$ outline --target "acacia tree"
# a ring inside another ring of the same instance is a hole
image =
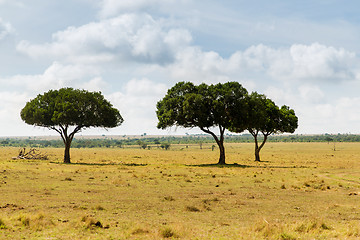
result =
[[[293,133],[298,125],[298,119],[295,114],[294,110],[285,105],[280,108],[270,99],[269,99],[264,95],[253,92],[248,98],[247,103],[248,101],[247,109],[248,107],[247,121],[247,129],[254,138],[255,144],[255,161],[260,161],[260,152],[267,140],[269,135],[276,133],[285,133],[283,132]],[[259,145],[258,137],[259,133],[262,133],[263,139]],[[230,129],[235,132],[239,132],[235,124]]]
[[[58,90],[51,90],[43,94],[39,94],[37,97],[26,103],[25,107],[21,111],[21,117],[24,122],[28,124],[48,128],[54,130],[60,134],[65,146],[64,159],[64,163],[70,163],[70,147],[75,134],[86,128],[95,127],[111,128],[121,125],[123,119],[118,110],[112,106],[112,104],[106,100],[100,92],[91,92],[84,90],[69,88],[63,88]]]
[[[242,107],[245,103],[245,97],[247,93],[246,89],[241,86],[238,82],[230,82],[222,84],[221,83],[214,85],[201,84],[197,86],[190,82],[180,82],[170,89],[169,89],[165,97],[157,103],[158,128],[163,129],[173,126],[192,127],[198,127],[203,131],[211,135],[215,140],[219,148],[220,154],[218,164],[225,164],[224,131],[230,127],[230,115],[236,107],[242,113]],[[216,126],[219,130],[218,135],[211,129]],[[242,119],[238,119],[239,124]]]

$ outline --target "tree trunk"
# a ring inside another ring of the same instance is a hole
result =
[[[260,162],[261,161],[260,156],[260,151],[263,147],[266,142],[267,138],[268,137],[270,133],[263,133],[264,137],[263,141],[259,147],[257,136],[258,136],[258,131],[250,131],[254,138],[255,144],[255,160],[256,162]]]
[[[217,142],[217,143],[219,147],[220,153],[218,164],[226,164],[225,161],[225,150],[223,142],[224,141],[221,141]]]
[[[64,163],[68,164],[71,163],[70,160],[70,150],[71,144],[75,134],[80,131],[85,126],[80,125],[76,127],[75,128],[72,133],[71,132],[68,136],[68,125],[61,125],[60,123],[59,128],[55,127],[51,127],[50,129],[52,129],[58,132],[60,135],[62,139],[65,146],[64,159]]]
[[[261,161],[260,158],[260,149],[255,149],[255,160],[256,162],[260,162]]]
[[[64,163],[69,164],[67,163],[71,163],[70,160],[70,152],[71,142],[68,138],[66,142],[65,141],[65,146],[64,159]]]
[[[225,128],[219,125],[220,135],[220,137],[218,138],[215,133],[212,132],[208,129],[201,127],[199,128],[203,131],[209,134],[214,138],[216,142],[219,147],[220,154],[218,164],[222,164],[220,165],[226,164],[225,159],[225,153],[224,140],[224,136]]]
[[[255,160],[256,162],[260,162],[260,149],[258,145],[257,134],[258,133],[254,134],[253,134],[255,142]]]

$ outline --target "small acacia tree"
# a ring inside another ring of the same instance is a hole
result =
[[[294,110],[285,105],[280,108],[270,99],[269,99],[264,95],[254,92],[248,96],[247,105],[247,129],[254,138],[255,144],[255,161],[260,161],[260,151],[266,143],[268,136],[275,133],[293,133],[298,126],[298,119],[295,114]],[[243,130],[243,126],[238,129],[235,124],[229,129],[235,132],[239,132]],[[259,133],[262,133],[263,137],[263,140],[259,145],[258,136]]]
[[[65,146],[64,163],[70,163],[70,147],[75,134],[86,128],[95,127],[111,128],[121,125],[123,119],[118,110],[112,106],[112,104],[106,100],[100,92],[91,92],[84,90],[69,88],[63,88],[58,90],[51,90],[41,95],[40,94],[35,98],[27,103],[21,112],[21,118],[26,123],[32,125],[44,127],[54,130],[60,134]]]
[[[238,82],[230,82],[222,84],[221,83],[214,85],[201,84],[197,86],[190,82],[180,82],[170,89],[169,89],[165,97],[157,103],[157,116],[159,121],[157,127],[163,129],[173,126],[191,127],[198,127],[203,131],[211,135],[215,140],[219,148],[220,154],[218,164],[225,164],[224,131],[230,127],[230,115],[237,109],[240,117],[244,105],[247,92]],[[219,136],[210,128],[218,127],[219,131]],[[241,116],[238,120],[240,130]]]

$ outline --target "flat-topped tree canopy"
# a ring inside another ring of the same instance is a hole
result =
[[[108,128],[119,126],[124,121],[117,109],[113,108],[112,104],[106,100],[100,92],[91,92],[84,90],[69,88],[62,88],[58,90],[51,90],[43,94],[39,94],[36,98],[28,102],[21,112],[21,118],[28,124],[38,126],[51,128],[52,129],[57,126],[81,126],[81,128],[99,127]]]
[[[280,108],[270,99],[263,95],[256,92],[252,92],[247,98],[247,113],[245,116],[248,118],[244,121],[240,121],[240,123],[237,121],[239,116],[235,114],[231,115],[235,118],[231,120],[232,126],[230,127],[230,131],[237,132],[242,132],[244,127],[243,122],[247,123],[246,124],[246,128],[249,132],[254,138],[255,144],[255,161],[260,161],[260,151],[263,147],[266,142],[268,137],[272,134],[279,133],[286,133],[284,132],[293,133],[298,126],[298,119],[296,115],[294,110],[285,105]],[[260,132],[263,136],[263,139],[261,143],[258,142],[258,136]]]
[[[173,87],[169,89],[165,97],[157,103],[158,128],[164,129],[171,126],[194,127],[198,127],[203,131],[213,136],[220,149],[219,164],[225,164],[224,132],[231,126],[231,116],[234,112],[243,113],[242,109],[246,103],[244,100],[247,94],[246,90],[240,83],[236,82],[219,83],[215,85],[208,85],[204,83],[197,86],[190,82],[179,82]],[[213,132],[212,127],[219,127],[219,135]],[[239,121],[246,118],[239,117]]]
[[[44,94],[40,94],[35,98],[27,103],[21,112],[21,117],[24,122],[28,124],[52,129],[58,132],[61,136],[65,145],[65,151],[64,162],[70,163],[70,155],[69,151],[71,144],[71,142],[75,134],[86,128],[94,127],[111,128],[116,127],[122,124],[123,119],[118,110],[112,106],[110,102],[105,99],[101,92],[91,92],[84,90],[69,88],[62,88],[58,90],[50,90]],[[71,127],[74,129],[69,133]]]

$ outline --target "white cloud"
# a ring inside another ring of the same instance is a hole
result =
[[[3,4],[9,3],[13,1],[11,0],[0,0],[0,5]]]
[[[292,60],[293,67],[292,74],[296,77],[302,79],[341,80],[350,80],[354,79],[355,75],[353,62],[359,63],[359,59],[356,59],[356,54],[352,52],[347,51],[344,49],[336,49],[333,47],[329,47],[315,43],[308,46],[295,44],[290,48],[290,52]]]
[[[21,109],[25,106],[26,102],[30,100],[27,94],[23,93],[7,91],[2,91],[0,94],[0,103],[1,101],[0,110],[0,123],[1,121],[0,131],[2,136],[10,136],[19,135],[19,126],[23,125],[23,122],[21,121],[20,114]]]
[[[169,7],[173,8],[184,2],[188,2],[190,0],[120,0],[122,1],[116,0],[102,0],[100,4],[101,9],[100,12],[100,16],[104,18],[108,17],[112,17],[121,14],[129,12],[144,11],[149,11],[149,9],[153,9],[158,11],[164,7]]]
[[[312,105],[302,105],[299,118],[303,124],[299,125],[302,131],[302,132],[321,133],[348,133],[350,132],[355,133],[359,133],[359,129],[357,127],[360,120],[360,110],[358,107],[359,97],[351,98],[346,97],[342,97],[331,102],[333,103],[327,103]]]
[[[183,19],[176,19],[171,11],[167,13],[153,9],[174,7],[178,2],[174,0],[125,0],[121,1],[109,0],[101,0],[101,19],[78,27],[71,27],[53,34],[51,41],[39,44],[23,41],[17,45],[17,50],[35,59],[48,60],[51,65],[42,73],[35,75],[22,74],[0,80],[3,85],[25,88],[28,94],[66,86],[98,91],[110,86],[114,88],[107,92],[107,98],[119,109],[125,120],[120,132],[136,133],[156,129],[157,119],[155,114],[157,101],[165,95],[167,89],[178,81],[188,81],[213,83],[231,81],[238,81],[250,91],[254,90],[265,94],[279,105],[285,104],[295,109],[300,121],[301,132],[315,132],[314,126],[325,129],[333,124],[341,124],[342,120],[346,122],[356,121],[359,117],[358,111],[350,111],[355,108],[354,101],[360,100],[355,98],[341,98],[338,102],[339,94],[331,100],[326,98],[329,90],[322,87],[330,82],[334,85],[360,79],[360,60],[356,53],[347,50],[317,43],[307,44],[292,44],[278,48],[263,44],[254,45],[235,51],[233,46],[228,48],[234,52],[226,57],[220,52],[208,50],[193,44],[193,39],[200,44],[197,33],[193,36],[189,30],[178,26]],[[277,32],[278,24],[259,24],[257,31]],[[153,10],[162,14],[152,14]],[[210,43],[206,49],[212,49]],[[116,85],[123,89],[115,89]],[[220,38],[219,33],[213,34]],[[163,85],[160,81],[168,83]],[[238,46],[244,46],[240,42]],[[121,79],[116,81],[111,79]],[[344,116],[348,116],[347,121]]]
[[[156,112],[156,104],[161,98],[165,96],[167,90],[167,86],[163,84],[154,82],[148,79],[144,78],[145,79],[133,79],[128,82],[125,86],[122,92],[115,92],[107,96],[107,97],[114,106],[118,108],[120,112],[124,119],[124,122],[122,126],[123,131],[130,132],[135,132],[139,133],[140,130],[146,131],[146,129],[151,130],[155,130],[157,123]]]
[[[293,95],[291,94],[289,89],[278,88],[272,86],[265,89],[264,94],[271,99],[278,105],[283,102],[288,102],[288,100],[290,100]]]
[[[0,40],[4,39],[7,36],[14,33],[15,31],[15,30],[10,23],[3,21],[0,17]]]
[[[354,133],[359,133],[359,129],[356,127],[360,121],[360,108],[357,106],[360,99],[359,97],[339,97],[331,96],[331,98],[326,99],[325,93],[318,86],[310,85],[303,85],[293,90],[286,88],[270,87],[265,90],[265,94],[270,98],[275,101],[276,104],[280,106],[284,104],[295,110],[295,112],[299,120],[299,126],[295,133],[345,133],[351,132]]]
[[[308,85],[302,85],[304,86],[300,86],[299,89],[300,95],[303,101],[305,101],[309,103],[318,103],[323,101],[325,96],[323,92],[318,86]]]
[[[351,98],[347,97],[341,97],[337,102],[334,108],[335,108],[336,115],[339,120],[339,124],[344,124],[344,122],[349,122],[356,123],[360,122],[360,109],[358,106],[360,101],[360,97]],[[352,125],[346,127],[352,128],[354,131],[359,129],[353,129],[353,127]]]
[[[92,79],[88,82],[85,82],[81,83],[77,86],[75,87],[78,88],[85,89],[89,91],[100,91],[108,86],[108,84],[100,77],[96,77]]]
[[[144,14],[125,14],[118,17],[97,22],[93,22],[79,27],[70,27],[67,29],[53,34],[53,40],[51,43],[39,44],[32,44],[26,41],[19,42],[17,50],[34,58],[46,57],[71,62],[94,64],[111,62],[116,60],[129,61],[134,61],[147,63],[164,64],[172,61],[174,53],[180,47],[188,44],[191,40],[191,35],[186,29],[168,29],[164,26],[163,22],[154,20],[150,15]]]
[[[79,65],[63,65],[55,61],[50,67],[45,70],[43,74],[33,75],[17,75],[7,78],[0,78],[0,82],[1,82],[3,86],[14,86],[21,89],[25,88],[25,91],[36,92],[46,91],[50,89],[57,89],[63,87],[68,87],[72,86],[77,88],[81,87],[85,87],[87,89],[92,88],[95,90],[100,90],[104,83],[100,78],[95,76],[98,74],[98,70],[91,67]]]
[[[0,105],[0,109],[3,111],[12,112],[17,108],[14,108],[14,106],[24,106],[27,101],[28,101],[28,96],[24,93],[3,91],[1,92],[0,93],[0,101],[2,104]],[[3,117],[7,115],[0,115],[1,116]],[[20,112],[17,113],[20,114]]]
[[[18,43],[17,50],[34,58],[47,58],[67,63],[99,65],[112,63],[117,63],[121,68],[125,68],[131,64],[137,63],[143,66],[156,65],[161,66],[164,73],[176,80],[213,83],[234,80],[251,83],[255,79],[263,76],[267,79],[278,80],[283,82],[304,81],[311,83],[315,81],[330,81],[335,82],[360,79],[360,60],[355,53],[341,48],[336,48],[315,43],[308,45],[294,44],[286,48],[274,48],[261,44],[252,46],[242,51],[236,51],[226,59],[215,51],[204,51],[199,47],[191,44],[193,37],[187,29],[171,27],[165,22],[169,19],[154,19],[151,15],[144,13],[133,13],[89,23],[79,27],[70,27],[63,31],[59,31],[52,35],[53,41],[43,44],[34,44],[24,41]],[[159,0],[147,1],[138,0],[134,1],[118,1],[104,0],[102,3],[103,9],[127,9],[138,8],[159,2]],[[173,0],[167,1],[173,4]]]
[[[335,82],[356,80],[359,79],[360,60],[355,53],[344,50],[315,43],[310,45],[301,45],[295,44],[288,48],[272,48],[261,44],[247,48],[243,51],[238,51],[234,53],[228,58],[224,58],[214,51],[204,52],[198,47],[194,47],[190,46],[177,53],[176,60],[169,69],[173,78],[180,79],[186,79],[197,82],[202,81],[218,82],[219,81],[238,80],[242,81],[255,78],[261,78],[277,80],[287,83],[296,81],[301,82],[305,81],[310,83],[314,82]]]
[[[12,5],[18,7],[23,7],[25,6],[23,2],[20,0],[0,0],[0,5]]]
[[[276,79],[288,81],[295,80],[320,81],[333,81],[354,80],[358,74],[360,62],[355,53],[341,49],[337,49],[333,47],[329,47],[318,43],[314,43],[310,45],[293,44],[290,48],[281,48],[277,49],[262,45],[253,46],[247,49],[243,52],[238,52],[233,55],[234,66],[243,67],[248,71],[262,72]]]
[[[166,70],[168,70],[173,78],[180,80],[191,81],[197,83],[205,81],[206,82],[220,82],[224,81],[229,80],[228,76],[224,75],[222,68],[225,60],[216,52],[203,52],[200,48],[196,47],[187,47],[177,53],[176,57],[176,61],[170,66],[165,66]]]

